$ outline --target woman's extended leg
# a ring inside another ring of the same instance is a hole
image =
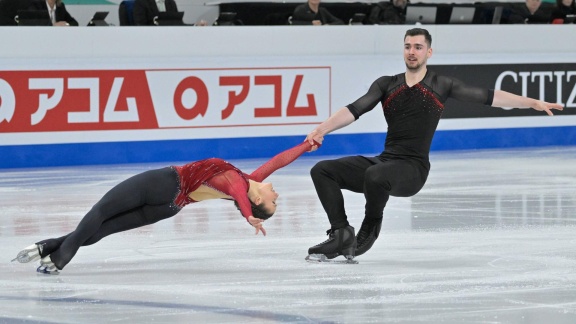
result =
[[[95,234],[83,243],[82,246],[92,245],[108,235],[136,228],[155,223],[159,221],[173,216],[179,212],[179,209],[174,209],[172,203],[161,205],[147,205],[119,215],[104,222]],[[19,253],[18,257],[12,261],[17,260],[22,263],[26,263],[32,261],[45,257],[57,250],[64,241],[71,233],[61,237],[48,239],[35,243]]]
[[[113,188],[102,197],[85,216],[74,231],[67,235],[57,249],[50,254],[50,259],[59,270],[68,264],[81,246],[90,241],[95,242],[110,234],[150,224],[150,221],[145,221],[146,215],[144,211],[146,206],[161,206],[154,218],[158,220],[173,216],[179,211],[179,207],[172,204],[179,190],[178,174],[172,169],[167,167],[162,169],[147,171],[132,177],[122,182]]]

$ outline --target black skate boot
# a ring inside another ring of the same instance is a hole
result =
[[[355,256],[361,255],[368,251],[373,245],[378,237],[380,232],[382,223],[382,219],[376,220],[370,220],[364,219],[361,227],[356,237],[357,245],[355,252]]]
[[[332,229],[327,231],[329,238],[324,242],[310,248],[308,252],[309,254],[306,258],[307,261],[314,262],[336,262],[331,260],[342,254],[346,259],[345,261],[335,261],[342,263],[358,263],[352,259],[355,257],[356,243],[354,228],[351,225],[344,228],[333,230]]]

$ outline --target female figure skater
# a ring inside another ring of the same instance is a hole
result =
[[[274,171],[291,163],[306,151],[314,151],[322,144],[318,142],[311,144],[306,141],[277,155],[248,175],[224,160],[212,158],[189,163],[182,166],[172,166],[143,172],[121,182],[105,194],[82,219],[74,231],[64,236],[40,241],[22,250],[14,260],[24,263],[40,259],[40,265],[36,272],[47,274],[58,274],[72,259],[80,247],[94,244],[108,235],[152,224],[175,215],[186,205],[210,199],[223,199],[234,200],[237,207],[246,219],[256,230],[255,234],[261,233],[267,235],[262,222],[275,214],[278,195],[270,183],[261,183]]]

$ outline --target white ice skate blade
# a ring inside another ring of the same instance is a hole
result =
[[[40,259],[40,256],[37,245],[33,244],[33,245],[29,246],[23,250],[18,253],[17,257],[12,260],[11,262],[17,261],[20,263],[26,263]]]
[[[310,254],[304,259],[308,262],[313,263],[321,263],[342,264],[358,264],[358,261],[352,259],[348,259],[348,258],[343,260],[341,259],[328,259],[325,255],[321,254]]]
[[[37,273],[43,274],[58,275],[59,271],[51,260],[49,255],[40,260],[40,265],[37,269]]]
[[[59,275],[60,272],[54,267],[54,268],[49,267],[40,265],[36,270],[38,274],[43,275]]]

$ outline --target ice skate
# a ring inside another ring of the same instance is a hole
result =
[[[325,256],[327,255],[319,254],[310,254],[304,259],[307,261],[311,263],[322,263],[343,264],[358,264],[358,261],[357,261],[352,258],[346,255],[346,259],[329,259]]]
[[[368,251],[373,245],[378,237],[381,229],[382,221],[381,219],[376,221],[368,221],[365,219],[356,237],[357,245],[355,252],[355,256],[361,255]]]
[[[35,270],[39,273],[43,274],[58,275],[59,271],[54,264],[50,258],[50,256],[48,255],[40,260],[40,266]]]
[[[20,263],[26,263],[40,259],[40,253],[39,246],[38,244],[34,244],[27,247],[23,250],[19,252],[17,256],[11,262],[17,261]]]
[[[304,259],[309,262],[322,262],[339,263],[356,264],[358,261],[353,260],[355,256],[356,242],[354,228],[348,225],[347,227],[335,230],[328,230],[327,233],[329,237],[326,241],[310,248],[308,252],[310,254]],[[341,255],[344,256],[346,260],[331,260]]]

